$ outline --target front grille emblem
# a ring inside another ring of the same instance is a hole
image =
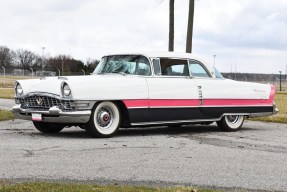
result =
[[[37,97],[39,98],[36,98],[36,101],[39,106],[42,106],[43,102],[43,99],[41,97]]]

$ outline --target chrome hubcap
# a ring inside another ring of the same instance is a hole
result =
[[[113,114],[111,110],[112,109],[110,109],[106,107],[103,107],[98,111],[96,119],[99,126],[103,128],[109,128],[110,124],[111,125],[113,121]]]
[[[231,115],[227,116],[227,118],[228,122],[233,124],[237,123],[237,122],[239,118],[239,116],[237,115]]]

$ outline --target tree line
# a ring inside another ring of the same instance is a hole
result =
[[[29,50],[25,49],[21,49],[13,50],[5,46],[0,46],[0,69],[3,67],[8,70],[11,69],[15,69],[28,70],[32,69],[37,70],[56,71],[60,71],[65,74],[78,72],[85,71],[86,74],[93,72],[93,71],[99,62],[99,60],[95,59],[89,59],[85,64],[83,61],[75,59],[68,55],[60,54],[53,57],[47,57],[41,56]]]

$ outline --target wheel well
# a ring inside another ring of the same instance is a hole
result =
[[[112,102],[116,103],[119,108],[121,116],[121,127],[130,127],[130,118],[129,113],[125,105],[122,101],[114,101]]]

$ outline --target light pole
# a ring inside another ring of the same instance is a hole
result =
[[[43,75],[44,64],[45,62],[44,55],[45,47],[42,47],[42,61],[43,59],[42,64],[42,77]]]
[[[56,69],[58,70],[58,76],[60,76],[61,72],[60,74],[60,69]]]
[[[81,70],[84,74],[85,77],[85,72],[82,68]]]
[[[4,72],[4,80],[5,78],[5,67],[1,66],[3,68]]]
[[[246,76],[242,76],[245,78],[245,79],[247,83],[247,77]]]
[[[64,76],[63,72],[64,74],[63,64],[64,66],[64,59],[62,55],[61,59],[62,57],[62,76]]]
[[[280,90],[281,92],[281,78],[282,76],[281,75],[282,71],[279,71],[279,78]]]
[[[234,68],[235,74],[235,80],[238,78],[236,76],[238,75],[236,74],[237,72],[237,66],[235,62],[235,70]]]
[[[32,72],[32,78],[33,76],[33,69],[31,67],[30,69]]]

